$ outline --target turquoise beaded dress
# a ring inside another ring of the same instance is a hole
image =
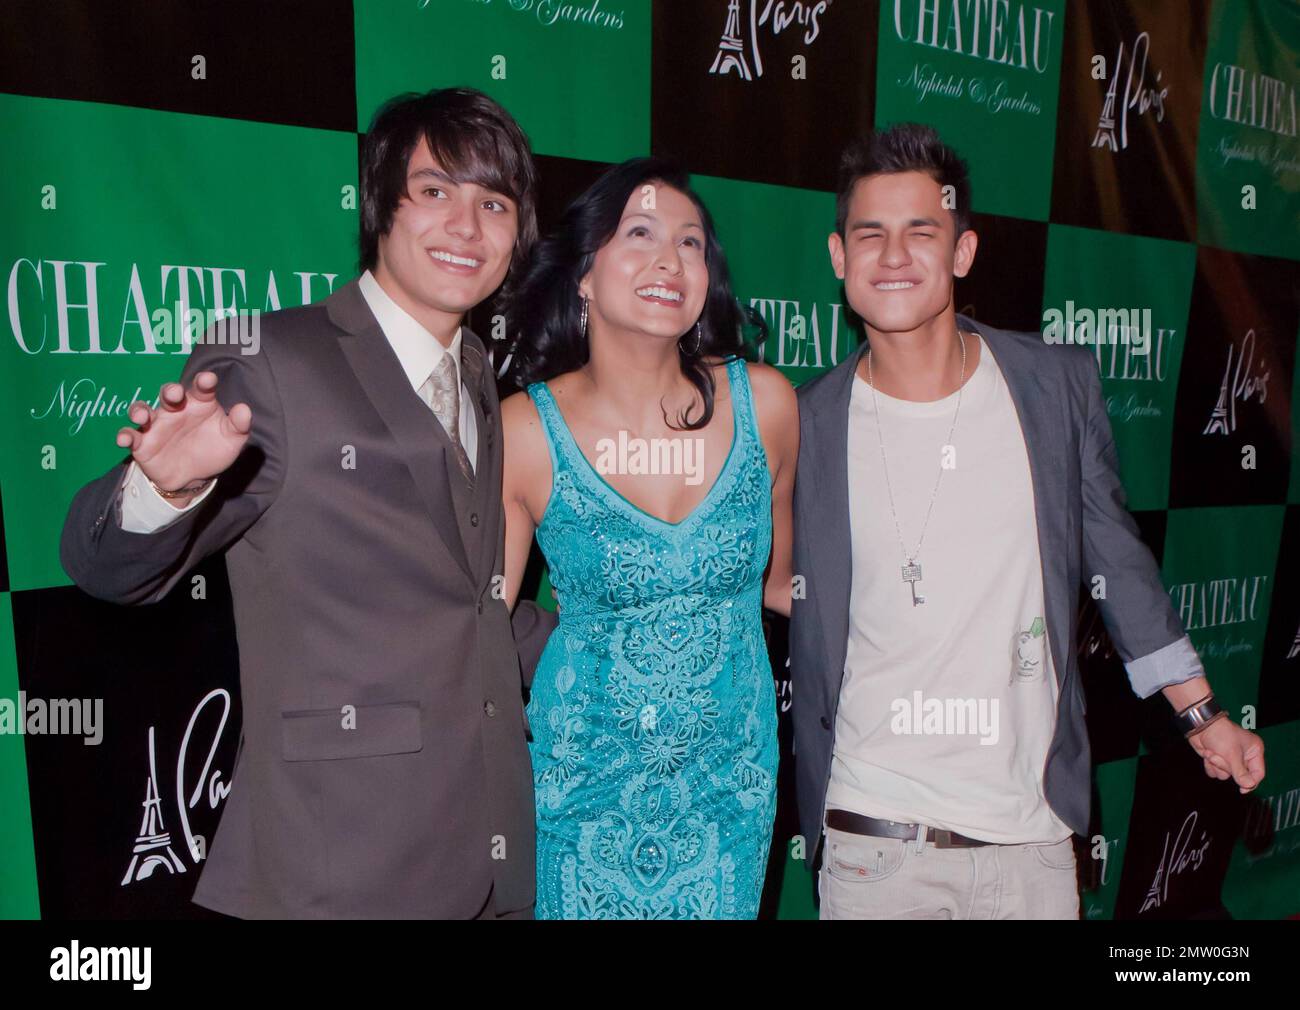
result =
[[[667,523],[635,507],[604,480],[579,450],[545,382],[528,386],[548,437],[554,486],[537,534],[560,606],[559,622],[539,661],[527,710],[537,807],[537,919],[708,919],[757,917],[774,820],[778,751],[774,686],[761,624],[762,583],[771,543],[771,486],[744,361],[728,363],[734,424],[733,446],[712,489],[681,523]]]

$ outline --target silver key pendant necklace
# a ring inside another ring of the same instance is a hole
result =
[[[901,568],[902,581],[911,588],[913,607],[925,603],[926,597],[917,594],[917,584],[923,576],[919,557],[944,471],[942,456],[939,471],[916,547],[912,552],[907,551],[894,501],[883,437],[883,431],[872,366],[872,351],[869,346],[867,357],[869,383],[871,390],[876,424],[891,513],[904,562]],[[962,358],[956,405],[946,444],[951,445],[959,413],[965,380],[967,359],[965,337],[962,331],[958,329]]]

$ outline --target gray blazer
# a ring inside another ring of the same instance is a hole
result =
[[[496,385],[480,339],[463,329],[463,372],[479,428],[477,471],[472,488],[459,471],[445,431],[412,387],[354,280],[320,303],[270,314],[261,320],[261,353],[242,355],[238,346],[197,343],[182,373],[184,382],[204,368],[219,375],[218,399],[227,408],[243,400],[253,409],[253,431],[243,453],[202,505],[162,532],[135,535],[118,525],[124,463],[82,489],[71,504],[60,547],[64,567],[79,586],[98,598],[129,604],[157,602],[202,558],[225,550],[240,651],[243,730],[229,797],[193,899],[208,908],[243,917],[471,917],[480,911],[493,885],[497,912],[528,909],[535,900],[534,801],[519,664],[508,611],[493,584],[503,565],[502,444]],[[517,613],[534,663],[554,620],[525,605]]]
[[[1135,692],[1141,697],[1204,672],[1162,584],[1158,569],[1127,509],[1095,357],[1088,346],[1046,346],[1040,334],[996,330],[959,315],[959,326],[981,334],[1005,377],[1024,434],[1034,490],[1048,634],[1060,693],[1056,726],[1044,770],[1045,795],[1054,812],[1076,833],[1087,834],[1090,811],[1090,761],[1083,694],[1075,649],[1079,587],[1097,573],[1106,576],[1106,597],[1097,604]],[[848,491],[847,442],[850,394],[864,346],[836,367],[798,389],[801,435],[795,494],[794,572],[806,575],[806,598],[793,601],[789,642],[800,832],[812,843],[811,867],[820,844],[838,704],[847,652],[852,564]]]

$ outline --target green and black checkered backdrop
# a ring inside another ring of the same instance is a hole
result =
[[[223,561],[213,558],[159,606],[117,609],[72,588],[58,561],[57,538],[72,493],[121,457],[112,440],[128,402],[178,375],[189,346],[167,327],[161,309],[274,309],[320,299],[356,273],[358,135],[381,100],[401,91],[470,84],[498,97],[522,122],[540,158],[543,226],[608,164],[649,152],[683,160],[716,218],[740,296],[771,324],[763,355],[797,384],[834,365],[859,341],[826,258],[837,153],[861,129],[904,119],[932,122],[971,162],[980,256],[958,291],[959,308],[994,326],[1037,330],[1050,307],[1149,309],[1155,341],[1145,357],[1112,343],[1096,354],[1132,508],[1221,699],[1267,741],[1269,776],[1253,798],[1211,779],[1168,727],[1164,701],[1138,702],[1086,593],[1080,641],[1095,772],[1095,825],[1081,864],[1086,917],[1280,917],[1300,914],[1300,477],[1295,436],[1300,233],[1300,4],[1292,0],[359,0],[66,3],[10,1],[0,33],[0,88],[3,305],[0,472],[4,533],[0,541],[0,700],[103,698],[102,744],[71,736],[0,733],[0,916],[179,917],[203,914],[188,901],[228,790],[240,727],[237,655]],[[784,627],[770,625],[782,718],[782,793],[764,914],[813,915],[811,877],[790,846],[794,827]]]

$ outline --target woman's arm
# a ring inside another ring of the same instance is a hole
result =
[[[772,476],[772,550],[764,585],[764,606],[785,616],[790,615],[792,591],[793,489],[799,445],[799,418],[797,401],[793,387],[776,368],[761,364],[749,364],[749,375],[762,439]]]

